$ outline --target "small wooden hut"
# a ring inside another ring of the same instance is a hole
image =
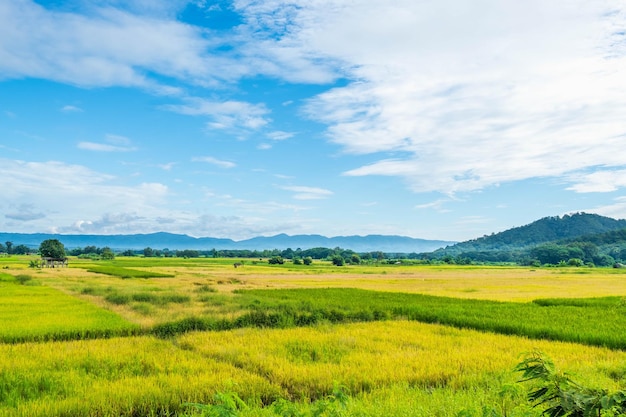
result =
[[[67,267],[68,265],[68,259],[66,258],[58,258],[46,257],[42,257],[41,262],[41,267],[44,268]]]

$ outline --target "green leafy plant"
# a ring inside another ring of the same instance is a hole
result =
[[[248,409],[247,404],[241,399],[237,393],[233,392],[229,392],[225,393],[215,393],[214,398],[215,404],[205,405],[207,404],[190,403],[184,404],[195,409],[203,417],[235,417],[240,416],[240,411]]]
[[[515,371],[523,373],[521,382],[533,382],[535,386],[528,392],[528,400],[536,407],[544,408],[542,414],[551,417],[598,417],[621,416],[626,415],[626,391],[620,391],[610,393],[604,389],[594,389],[585,387],[572,380],[568,375],[557,371],[552,361],[539,352],[531,352],[515,367]]]

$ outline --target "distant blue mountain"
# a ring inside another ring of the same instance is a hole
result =
[[[0,232],[0,243],[9,241],[16,245],[22,244],[31,247],[38,247],[43,240],[50,239],[59,239],[67,249],[82,248],[88,246],[109,247],[115,250],[133,250],[145,248],[179,250],[189,249],[196,250],[257,250],[274,249],[283,250],[288,248],[295,249],[299,248],[303,250],[317,247],[332,248],[338,247],[359,252],[381,251],[388,253],[415,253],[429,252],[456,243],[448,241],[417,239],[403,236],[385,235],[350,236],[327,237],[319,235],[297,235],[291,236],[284,234],[268,237],[259,237],[238,241],[227,239],[207,237],[196,238],[186,235],[161,232],[149,234],[117,235],[81,235],[4,233]]]

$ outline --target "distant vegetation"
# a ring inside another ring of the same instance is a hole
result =
[[[523,265],[613,266],[617,263],[626,262],[626,220],[618,220],[594,214],[578,213],[559,217],[547,217],[527,225],[454,245],[426,254],[422,254],[422,259],[435,259],[450,263],[515,263]]]
[[[287,262],[309,265],[314,260],[327,260],[337,266],[363,264],[397,263],[496,264],[512,264],[538,266],[619,266],[626,261],[626,220],[618,220],[594,214],[576,213],[576,214],[543,218],[530,224],[457,244],[426,253],[393,253],[380,251],[358,252],[351,249],[318,247],[308,249],[292,248],[283,249],[247,250],[238,249],[226,250],[211,249],[201,250],[193,249],[175,250],[146,247],[140,250],[127,250],[115,252],[108,247],[85,246],[66,250],[67,255],[96,260],[110,260],[117,256],[157,258],[234,258],[263,260],[272,264],[283,264]],[[33,253],[38,251],[22,244],[16,245],[11,242],[0,244],[0,253],[13,254]]]

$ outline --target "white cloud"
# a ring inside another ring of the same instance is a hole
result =
[[[295,134],[295,133],[290,132],[278,131],[274,131],[267,134],[268,135],[266,136],[275,141],[281,141],[289,139],[296,135]]]
[[[158,165],[159,167],[160,168],[165,171],[171,171],[173,167],[178,163],[175,162],[171,162],[167,163]]]
[[[446,0],[435,1],[329,0],[234,0],[233,9],[242,14],[243,23],[228,33],[217,33],[173,20],[184,2],[164,2],[107,0],[95,6],[52,11],[32,1],[0,2],[0,79],[32,77],[49,79],[81,86],[138,86],[159,94],[177,94],[184,101],[162,109],[209,118],[208,128],[243,134],[264,129],[271,123],[268,106],[241,101],[185,97],[188,85],[212,87],[258,76],[270,76],[286,82],[331,83],[341,77],[342,84],[309,100],[303,112],[310,118],[328,125],[327,137],[347,154],[376,154],[376,162],[346,170],[346,176],[390,175],[402,177],[415,192],[436,191],[450,195],[530,178],[559,177],[573,184],[570,189],[579,192],[616,190],[625,187],[620,175],[604,173],[623,167],[623,144],[626,133],[626,35],[626,7],[616,0],[569,0],[541,1],[485,0],[475,3]],[[129,150],[129,144],[81,142],[80,148],[95,151]],[[287,140],[292,133],[276,130],[267,136],[274,140]],[[169,78],[176,87],[161,84]]]
[[[445,203],[447,203],[451,201],[450,199],[439,199],[428,203],[417,205],[414,207],[417,209],[432,209],[442,213],[450,212],[450,210],[444,208]]]
[[[79,142],[77,145],[78,148],[84,150],[100,152],[125,152],[136,151],[138,148],[131,146],[131,141],[126,137],[118,135],[108,134],[105,137],[105,143],[87,142]]]
[[[64,105],[60,110],[61,112],[68,113],[78,113],[83,112],[83,109],[80,108],[76,106],[70,105]]]
[[[567,189],[580,193],[599,192],[610,192],[615,191],[626,186],[626,169],[620,170],[599,170],[599,171],[582,174],[575,174],[570,177],[570,181],[575,183]]]
[[[615,199],[613,204],[598,207],[590,208],[583,211],[590,213],[594,213],[618,219],[626,219],[626,196],[622,196]]]
[[[46,216],[44,213],[36,209],[33,204],[22,203],[19,207],[15,207],[11,212],[7,212],[5,215],[6,218],[19,221],[29,221],[41,219],[45,218]]]
[[[248,24],[239,26],[235,32],[224,33],[183,23],[176,20],[177,15],[187,4],[183,1],[137,1],[129,2],[109,0],[96,5],[86,2],[74,7],[51,6],[47,8],[30,0],[2,2],[0,6],[0,38],[4,40],[0,45],[0,78],[43,78],[85,87],[102,86],[140,87],[160,95],[184,94],[182,88],[163,84],[160,75],[200,86],[213,87],[232,82],[247,76],[268,75],[299,82],[328,82],[336,78],[337,73],[331,64],[320,60],[300,43],[287,40],[276,43],[272,34],[265,35],[259,30],[262,20],[269,22],[276,13],[270,10],[263,12],[253,4],[236,4]]]
[[[210,83],[226,74],[230,77],[234,70],[221,72],[223,68],[220,58],[208,56],[207,50],[215,46],[199,28],[174,21],[158,13],[143,14],[147,8],[137,8],[128,12],[108,6],[86,8],[77,12],[51,11],[31,1],[9,2],[0,3],[0,20],[4,23],[0,29],[0,78],[13,78],[30,77],[45,78],[80,86],[134,86],[159,89],[157,83],[146,75],[148,71],[200,83]]]
[[[0,158],[0,175],[11,178],[11,187],[3,191],[6,201],[10,201],[13,206],[21,209],[6,210],[10,214],[29,214],[19,219],[14,215],[7,217],[7,221],[28,220],[34,230],[39,231],[50,230],[54,227],[58,230],[66,225],[74,224],[79,219],[90,220],[100,217],[103,212],[115,213],[122,211],[132,213],[141,213],[146,216],[153,214],[156,207],[163,202],[169,194],[169,190],[165,185],[158,183],[144,183],[124,186],[116,185],[116,177],[94,171],[84,166],[67,164],[55,161],[43,162],[35,162],[17,161]],[[12,223],[2,224],[4,229],[10,230]]]
[[[254,104],[238,101],[214,101],[193,97],[189,97],[184,100],[186,104],[162,106],[164,109],[183,114],[197,116],[205,116],[213,120],[207,124],[209,127],[215,129],[236,129],[257,130],[265,126],[270,121],[265,117],[270,111],[262,104]]]
[[[615,29],[626,25],[624,8],[609,2],[484,1],[479,7],[461,4],[455,1],[417,2],[407,0],[395,2],[365,1],[343,4],[321,1],[303,4],[291,26],[298,29],[284,35],[321,57],[328,56],[343,62],[347,77],[357,81],[321,94],[307,104],[306,111],[311,118],[328,124],[327,136],[350,154],[372,154],[392,151],[405,153],[403,158],[387,159],[347,171],[346,175],[388,175],[404,177],[414,191],[438,191],[450,194],[460,191],[476,190],[505,182],[537,177],[560,176],[594,166],[621,166],[626,114],[626,61],[624,35]]]
[[[294,199],[302,200],[306,200],[323,199],[329,197],[334,193],[332,191],[325,189],[316,187],[300,186],[284,186],[280,188],[285,190],[294,192]]]
[[[223,168],[227,168],[227,169],[236,167],[236,164],[230,161],[220,160],[216,158],[208,156],[204,156],[206,157],[196,157],[192,159],[192,161],[197,162],[203,162],[218,166],[219,167]]]
[[[136,150],[135,148],[121,147],[108,144],[97,143],[93,142],[79,142],[77,146],[80,149],[91,151],[102,152],[126,152]]]

